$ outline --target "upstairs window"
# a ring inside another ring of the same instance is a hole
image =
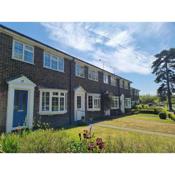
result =
[[[124,81],[124,87],[125,89],[129,89],[129,83],[126,81]]]
[[[80,65],[81,64],[76,64],[75,70],[75,74],[76,76],[84,78],[85,76],[85,70],[84,66]]]
[[[123,84],[123,80],[121,78],[120,80],[120,88],[124,88]]]
[[[109,82],[108,78],[108,74],[105,74],[104,72],[103,77],[103,82],[106,84],[110,83]]]
[[[115,96],[112,96],[111,107],[111,109],[118,109],[119,107],[119,97]]]
[[[21,42],[14,40],[13,43],[13,47],[12,58],[17,60],[22,61],[29,63],[34,64],[34,50],[33,46],[27,45]]]
[[[116,86],[116,81],[115,77],[111,76],[111,84],[112,86]]]
[[[44,65],[42,65],[46,68],[61,72],[64,72],[64,59],[50,54],[45,52],[44,55]]]
[[[98,81],[98,71],[90,69],[88,71],[88,79],[95,81]]]

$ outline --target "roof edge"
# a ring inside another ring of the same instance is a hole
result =
[[[84,63],[89,65],[90,66],[94,67],[102,71],[104,71],[110,74],[119,78],[120,79],[126,80],[127,81],[131,83],[133,82],[127,79],[117,75],[106,70],[91,64],[92,63],[89,63],[81,59],[71,55],[65,52],[55,48],[44,43],[35,39],[33,39],[33,38],[19,32],[3,25],[1,23],[0,25],[0,32],[6,31],[6,32],[8,31],[20,36],[32,41],[38,44],[53,50],[60,53],[65,55],[72,59],[77,60]]]

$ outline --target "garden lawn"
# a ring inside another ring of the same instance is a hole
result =
[[[174,134],[175,136],[175,122],[169,119],[164,120],[160,119],[159,119],[158,115],[152,114],[137,114],[135,115],[131,115],[124,117],[101,122],[98,124],[102,124],[114,126],[127,128],[136,129],[154,132],[159,132],[165,134]]]
[[[121,152],[130,153],[147,152],[145,153],[152,152],[165,153],[174,152],[175,154],[175,138],[171,137],[152,134],[148,134],[107,127],[99,126],[103,124],[113,126],[129,128],[138,128],[142,130],[149,131],[154,131],[163,133],[168,134],[175,134],[175,122],[168,120],[160,120],[157,115],[147,114],[138,114],[136,115],[132,115],[116,119],[105,121],[99,122],[94,124],[92,129],[95,136],[95,138],[100,137],[105,141],[105,150],[102,152],[112,152],[116,153]],[[78,134],[82,133],[84,129],[88,129],[88,126],[81,126],[79,127],[75,127],[62,130],[54,130],[50,129],[25,132],[21,134],[9,134],[0,136],[0,142],[1,148],[3,152],[36,152],[34,153],[43,152],[49,153],[58,152],[84,152],[79,149],[79,147],[72,147],[72,141],[74,142],[73,145],[80,142]]]

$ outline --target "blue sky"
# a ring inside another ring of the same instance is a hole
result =
[[[132,86],[141,90],[141,94],[155,94],[158,85],[154,83],[154,77],[151,73],[151,64],[154,59],[154,55],[160,52],[161,50],[175,47],[175,24],[173,23],[110,23],[96,23],[91,23],[0,23],[6,26],[16,30],[31,37],[68,53],[83,60],[103,68],[103,64],[105,69],[133,81]]]

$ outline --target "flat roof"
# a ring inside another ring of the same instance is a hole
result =
[[[72,59],[77,60],[89,65],[96,68],[108,73],[119,78],[120,79],[126,80],[127,81],[131,83],[133,82],[129,80],[117,75],[106,70],[98,67],[87,62],[82,60],[79,58],[73,56],[67,53],[57,49],[44,43],[30,37],[19,32],[5,26],[1,24],[0,23],[0,28],[4,29],[16,34],[21,36],[30,40],[32,40],[32,41],[44,46],[56,51],[68,56],[69,57],[74,58]]]

